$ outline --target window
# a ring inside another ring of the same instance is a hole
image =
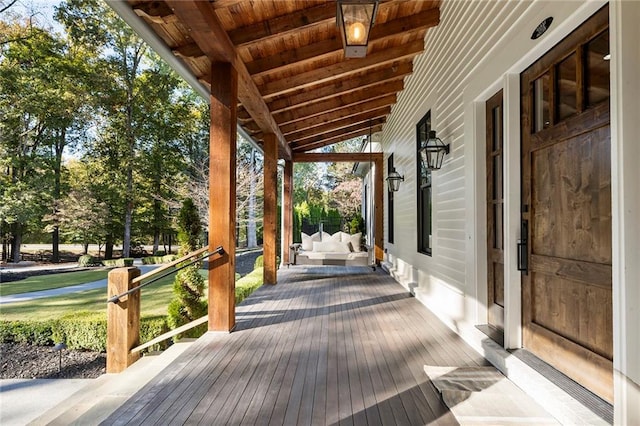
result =
[[[388,191],[388,243],[394,243],[394,192],[389,190]],[[395,171],[394,162],[394,156],[395,155],[391,154],[388,159],[387,164],[387,175]]]
[[[432,192],[431,173],[422,162],[419,150],[426,143],[431,126],[430,110],[417,124],[417,143],[416,150],[418,185],[417,201],[418,211],[418,252],[429,255],[432,253]]]

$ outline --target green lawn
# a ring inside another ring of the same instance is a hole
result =
[[[106,300],[107,296],[106,288],[87,291],[17,303],[4,305],[0,308],[0,320],[39,320],[56,319],[68,314],[81,311],[98,312],[106,312],[107,306]],[[173,296],[172,286],[174,275],[170,275],[141,290],[141,315],[145,316],[158,315],[166,315],[168,305]],[[206,278],[207,271],[200,271]]]
[[[108,270],[96,270],[72,272],[60,273],[30,277],[23,280],[0,284],[0,296],[52,289],[87,283],[107,278]]]

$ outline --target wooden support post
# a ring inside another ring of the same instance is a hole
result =
[[[263,234],[264,284],[277,284],[277,264],[276,260],[277,254],[277,237],[277,196],[278,192],[277,177],[277,162],[278,158],[277,147],[277,140],[274,134],[264,134],[264,142],[263,146],[264,154],[264,205]]]
[[[286,160],[284,165],[283,182],[284,189],[283,200],[283,216],[282,220],[283,224],[282,247],[283,264],[289,264],[294,260],[289,258],[290,251],[289,248],[293,241],[293,161]]]
[[[208,276],[209,280],[208,305],[209,331],[231,331],[235,325],[235,281],[236,215],[236,155],[237,89],[237,73],[230,63],[214,62],[211,68],[211,110],[209,180],[209,249],[212,250],[221,245],[225,251],[223,255],[210,259]]]
[[[139,357],[139,353],[131,354],[130,350],[139,344],[140,316],[140,293],[137,291],[129,295],[125,296],[117,303],[108,303],[107,308],[107,360],[106,373],[120,373],[136,361]],[[133,267],[114,269],[108,273],[108,298],[125,292],[137,286],[138,282],[133,285],[132,280],[140,275],[140,269]]]
[[[376,158],[374,163],[375,167],[374,184],[374,219],[375,253],[375,261],[378,266],[383,259],[384,251],[383,247],[384,243],[383,238],[383,223],[384,201],[383,192],[384,188],[383,171],[383,161],[381,156]]]

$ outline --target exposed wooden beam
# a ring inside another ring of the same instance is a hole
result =
[[[331,20],[335,21],[336,17],[336,4],[331,2],[307,8],[285,15],[273,18],[251,25],[235,29],[229,32],[229,37],[235,46],[239,46],[259,41],[274,36],[281,36],[286,33],[299,30],[307,27],[316,25]]]
[[[384,253],[384,237],[383,232],[384,200],[383,193],[384,189],[383,170],[383,159],[382,155],[374,160],[375,162],[374,177],[374,251],[375,261],[377,265],[380,265],[383,259]]]
[[[382,130],[382,125],[372,127],[374,128],[369,129],[369,128],[356,131],[350,133],[346,133],[340,136],[320,142],[302,147],[299,148],[293,151],[294,153],[299,152],[305,152],[331,145],[356,137],[366,135],[370,133],[374,133],[378,132]]]
[[[331,98],[301,106],[293,110],[287,110],[273,115],[277,123],[281,125],[296,121],[302,120],[311,116],[326,113],[349,106],[356,108],[358,104],[364,103],[379,98],[386,97],[390,95],[395,97],[395,93],[401,91],[404,87],[404,82],[401,80],[394,80],[359,91]]]
[[[282,235],[282,263],[288,265],[294,260],[289,258],[290,252],[289,248],[293,241],[293,162],[285,159],[283,178],[283,201],[282,222],[283,226]]]
[[[404,58],[412,58],[423,51],[424,47],[424,42],[422,39],[417,41],[371,54],[364,58],[351,59],[340,62],[330,66],[319,68],[291,76],[287,76],[275,81],[269,82],[259,87],[259,90],[265,98],[270,98],[302,88],[309,87],[320,83],[338,78],[361,71],[368,70],[386,64],[395,62]]]
[[[280,156],[286,159],[291,155],[290,149],[271,114],[263,98],[255,85],[244,64],[237,54],[235,48],[214,12],[210,3],[193,0],[165,0],[183,24],[187,26],[193,39],[212,62],[230,62],[237,71],[238,79],[238,99],[264,133],[273,133],[278,138]]]
[[[276,249],[277,245],[276,237],[277,235],[277,203],[278,193],[277,170],[277,142],[274,134],[265,134],[263,146],[264,156],[264,169],[263,167],[264,179],[263,226],[263,258],[264,262],[263,277],[264,284],[270,284],[272,285],[277,283],[277,267],[276,263],[277,253]]]
[[[300,65],[310,61],[316,61],[343,49],[341,38],[337,35],[331,38],[274,55],[247,63],[247,69],[253,77],[262,76],[293,64]],[[370,45],[376,45],[400,34],[405,34],[425,30],[438,24],[440,14],[438,8],[432,8],[416,14],[392,20],[385,23],[374,25],[370,35]]]
[[[322,162],[358,162],[381,161],[383,160],[383,153],[378,152],[368,153],[359,152],[357,153],[293,153],[293,163],[315,162],[313,163]]]
[[[295,132],[285,135],[289,141],[295,141],[302,140],[314,135],[335,130],[344,128],[357,123],[366,122],[378,118],[385,117],[390,113],[391,107],[384,107],[343,119],[327,123],[300,131]]]
[[[358,115],[367,111],[373,110],[392,105],[396,102],[396,94],[373,100],[359,105],[357,109],[354,109],[352,105],[348,105],[343,108],[328,113],[307,118],[307,119],[287,124],[282,126],[282,131],[286,133],[303,130],[312,127]]]
[[[196,58],[200,57],[205,56],[204,52],[200,48],[197,43],[190,43],[185,45],[176,47],[171,50],[178,56],[185,58]]]
[[[296,140],[290,143],[292,150],[297,150],[316,143],[342,136],[344,134],[349,134],[359,130],[368,130],[370,127],[382,125],[386,122],[386,118],[379,118],[365,122],[356,123],[347,127],[324,133],[318,133],[302,140]]]
[[[170,7],[165,2],[146,2],[135,5],[133,8],[134,13],[152,23],[157,24],[175,23],[177,19]]]
[[[307,90],[303,90],[298,93],[268,102],[268,107],[273,114],[287,109],[294,108],[307,102],[321,100],[330,97],[336,96],[383,83],[392,80],[400,79],[412,72],[413,68],[413,64],[409,61],[400,63],[374,70],[349,78],[344,78],[329,82],[319,86],[315,86]]]
[[[235,68],[229,63],[216,62],[212,66],[212,78],[210,115],[211,119],[209,157],[209,250],[213,251],[217,246],[223,246],[224,254],[209,261],[208,277],[209,281],[208,300],[209,331],[231,331],[235,325],[235,288],[236,208],[236,142],[237,74]]]

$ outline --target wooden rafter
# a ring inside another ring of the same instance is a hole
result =
[[[439,1],[381,0],[375,24],[370,35],[368,54],[365,58],[345,59],[339,34],[335,23],[336,3],[332,0],[293,1],[269,0],[126,0],[133,12],[155,32],[203,85],[208,88],[212,86],[210,71],[213,63],[228,62],[236,69],[238,81],[237,121],[256,141],[262,141],[265,134],[274,134],[278,142],[280,158],[290,158],[292,148],[305,151],[357,136],[365,122],[376,122],[374,131],[383,125],[398,92],[403,90],[403,78],[412,72],[414,57],[424,51],[424,33],[440,22]]]
[[[279,113],[273,114],[274,118],[279,125],[287,124],[291,122],[303,120],[314,115],[323,114],[342,108],[346,105],[355,106],[373,100],[391,95],[393,96],[405,86],[403,80],[394,80],[351,93],[346,94],[307,104],[291,110],[287,110]]]
[[[250,112],[255,121],[264,132],[273,133],[279,141],[279,150],[282,157],[290,158],[290,149],[279,128],[269,111],[264,100],[249,75],[245,65],[239,58],[234,47],[220,23],[209,3],[192,0],[167,0],[166,2],[175,12],[182,22],[188,23],[193,39],[207,55],[212,62],[228,62],[232,64],[238,73],[238,97],[246,110]]]
[[[263,96],[269,99],[281,94],[287,93],[298,89],[312,86],[319,83],[328,81],[362,71],[377,67],[383,64],[388,64],[406,58],[411,58],[420,53],[424,48],[424,43],[422,39],[402,46],[372,54],[364,58],[355,60],[348,60],[340,62],[328,67],[314,69],[297,75],[270,82],[263,85],[259,89]]]
[[[343,49],[341,40],[336,33],[334,37],[301,47],[247,63],[247,69],[254,77],[277,71],[281,68],[308,61],[314,61]],[[428,9],[417,14],[396,19],[373,27],[370,36],[370,44],[375,45],[401,34],[406,34],[418,31],[423,31],[439,23],[439,9]]]
[[[309,151],[338,143],[355,137],[367,135],[370,133],[374,133],[382,131],[382,125],[369,128],[359,130],[349,133],[344,133],[340,136],[333,138],[324,140],[321,142],[319,142],[295,149],[293,152],[304,152]]]

